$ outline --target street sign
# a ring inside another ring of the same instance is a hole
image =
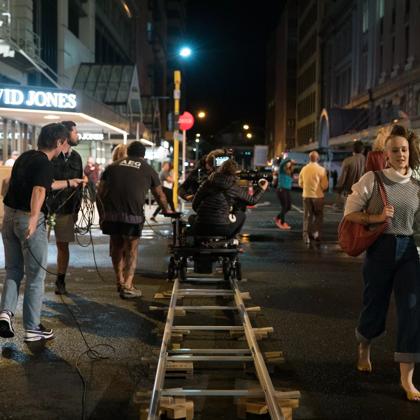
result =
[[[193,115],[188,112],[184,112],[183,114],[179,116],[179,121],[178,119],[179,127],[180,129],[184,131],[188,130],[192,128],[194,124],[194,119]]]

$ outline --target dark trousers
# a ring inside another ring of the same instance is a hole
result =
[[[413,238],[408,236],[399,236],[383,234],[367,251],[363,269],[364,286],[363,299],[363,307],[356,332],[357,339],[361,342],[368,342],[382,334],[385,330],[385,326],[391,293],[394,291],[397,313],[398,329],[396,351],[394,357],[396,362],[420,362],[420,266],[418,253]]]
[[[288,211],[290,211],[291,207],[291,195],[290,190],[284,189],[278,189],[277,191],[277,195],[281,205],[281,210],[277,217],[280,221],[282,223],[286,222],[285,221],[285,216]]]
[[[303,234],[304,238],[313,236],[316,233],[321,236],[321,229],[323,221],[323,216],[324,198],[303,198],[304,215],[303,224]]]
[[[228,238],[234,238],[236,234],[238,234],[242,228],[246,220],[246,216],[244,212],[239,210],[235,213],[236,221],[232,223],[220,225],[210,224],[203,224],[197,223],[193,226],[192,230],[194,235],[201,236],[225,236]]]
[[[174,210],[175,212],[175,207],[173,201],[173,190],[165,187],[163,187],[163,191],[165,195],[169,205],[173,212]],[[161,209],[161,208],[159,205],[155,210],[153,214],[153,218],[154,217],[158,214]]]

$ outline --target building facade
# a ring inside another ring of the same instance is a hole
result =
[[[302,0],[298,2],[298,48],[296,93],[297,97],[296,112],[296,149],[303,150],[350,145],[356,139],[371,141],[380,127],[399,121],[420,133],[420,44],[416,41],[420,35],[420,28],[416,23],[420,17],[420,2],[411,0]],[[274,119],[280,120],[284,117],[276,112]],[[285,81],[285,75],[280,72],[276,77],[282,77]],[[275,54],[283,54],[276,46]]]
[[[22,151],[35,146],[37,133],[47,117],[53,120],[73,119],[78,125],[82,140],[78,147],[83,157],[91,155],[100,163],[104,163],[109,159],[113,144],[133,138],[145,137],[156,144],[166,131],[168,96],[168,12],[169,2],[162,0],[12,0],[0,1],[0,85],[8,95],[23,95],[30,90],[57,96],[64,92],[75,94],[77,106],[71,110],[58,107],[39,107],[31,113],[28,106],[21,113],[12,102],[0,104],[0,114],[2,124],[0,148],[4,161],[15,150]],[[14,108],[15,115],[11,116],[10,108]]]
[[[297,36],[297,16],[296,3],[289,3],[286,7],[274,32],[269,42],[267,50],[267,73],[266,78],[267,82],[266,89],[267,97],[266,120],[266,135],[270,156],[279,156],[283,151],[293,149],[296,145],[296,106]]]

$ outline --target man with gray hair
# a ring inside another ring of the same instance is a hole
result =
[[[323,167],[318,164],[319,158],[318,152],[313,151],[309,153],[310,162],[303,167],[299,175],[299,185],[303,190],[302,196],[303,198],[304,216],[303,225],[303,239],[307,245],[310,243],[310,239],[314,239],[315,241],[319,241],[323,219],[324,193],[328,188],[328,179],[326,171]]]

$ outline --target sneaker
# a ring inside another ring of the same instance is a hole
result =
[[[306,245],[309,245],[310,243],[310,239],[309,235],[305,234],[303,236],[303,240]]]
[[[14,331],[11,318],[12,318],[12,315],[7,311],[2,311],[0,314],[0,337],[6,338],[10,338],[14,337]]]
[[[150,221],[155,222],[153,223],[157,223],[157,219],[153,216],[151,218],[150,216]]]
[[[55,292],[56,295],[62,295],[67,294],[65,283],[66,282],[62,282],[56,281],[55,283],[56,287]]]
[[[49,340],[54,338],[53,330],[45,328],[42,324],[39,324],[39,325],[38,329],[30,330],[25,330],[24,341],[27,342],[33,342],[43,340]]]
[[[290,224],[289,226],[285,221],[282,225],[283,227],[283,229],[290,230],[291,228]]]
[[[137,289],[133,286],[132,288],[122,288],[120,292],[120,297],[124,299],[128,299],[137,298],[142,296],[142,294],[141,290]]]
[[[279,229],[283,229],[281,221],[276,217],[275,216],[274,221],[276,225]]]

